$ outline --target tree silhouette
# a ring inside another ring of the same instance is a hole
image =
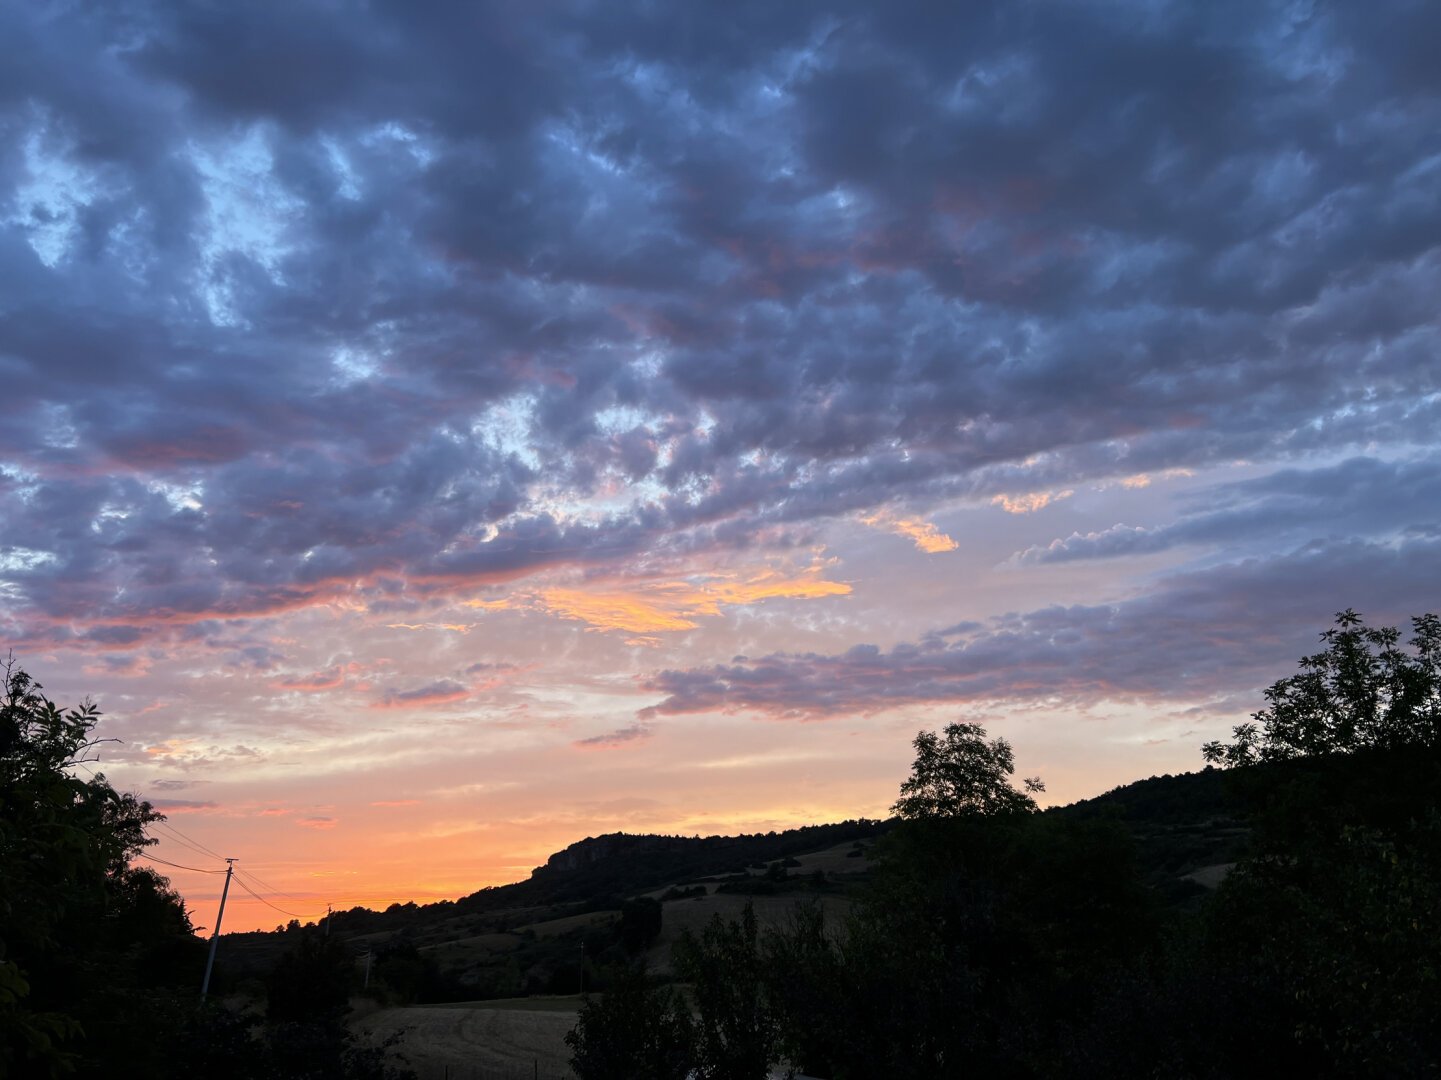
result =
[[[893,813],[906,820],[1034,812],[1036,805],[1030,794],[1045,790],[1039,778],[1024,779],[1025,793],[1012,788],[1009,779],[1015,769],[1011,745],[1001,737],[987,742],[984,727],[973,723],[953,723],[944,728],[944,738],[928,730],[918,733],[913,743],[916,753],[911,776],[901,785],[901,797],[892,807]]]
[[[697,1074],[704,1080],[760,1080],[766,1076],[777,1047],[775,1017],[764,988],[763,961],[758,943],[758,926],[753,904],[747,901],[739,921],[723,920],[717,913],[697,937],[686,930],[675,948],[676,969],[691,983],[699,1019]]]
[[[1234,742],[1211,741],[1201,748],[1207,762],[1228,767],[1369,749],[1392,749],[1415,745],[1441,747],[1441,618],[1429,613],[1412,619],[1414,655],[1399,647],[1400,631],[1395,627],[1367,628],[1360,614],[1349,608],[1336,615],[1336,626],[1320,634],[1326,650],[1300,660],[1300,672],[1278,681],[1265,691],[1267,707],[1253,714],[1252,721],[1233,728]]]
[[[641,966],[625,964],[603,998],[586,1000],[579,1013],[576,1026],[564,1038],[573,1053],[570,1066],[582,1080],[682,1080],[691,1075],[694,1062],[694,1031],[688,1008],[671,990],[651,986]]]
[[[129,1056],[143,1073],[153,1052],[139,1033],[138,1017],[156,1015],[153,997],[158,983],[198,980],[202,947],[194,937],[182,902],[159,873],[130,864],[151,842],[145,828],[164,817],[134,795],[118,793],[101,773],[77,775],[79,768],[95,761],[93,730],[100,713],[89,701],[69,710],[61,710],[12,659],[0,666],[4,681],[0,691],[0,1074],[55,1075],[103,1054]]]

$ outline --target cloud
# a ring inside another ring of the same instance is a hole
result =
[[[658,716],[711,712],[753,712],[785,719],[818,719],[932,703],[966,704],[991,702],[1081,704],[1107,700],[1138,702],[1193,701],[1247,693],[1284,675],[1330,622],[1333,606],[1350,604],[1380,620],[1417,615],[1415,583],[1441,576],[1441,544],[1413,540],[1398,545],[1353,542],[1313,546],[1265,559],[1252,559],[1173,574],[1147,594],[1109,604],[1051,607],[1000,617],[979,628],[957,628],[885,650],[864,644],[839,654],[785,653],[653,674],[645,686],[665,697],[640,712],[642,722]],[[1346,582],[1343,596],[1330,589],[1318,600],[1317,582]]]
[[[593,629],[621,631],[642,637],[632,639],[648,645],[653,635],[695,629],[702,618],[719,618],[727,607],[746,606],[776,599],[803,600],[849,595],[851,585],[825,579],[822,565],[815,564],[798,573],[766,569],[745,574],[698,574],[686,579],[608,583],[601,581],[578,587],[548,587],[507,599],[505,607],[540,610],[564,618],[588,623]],[[488,610],[496,610],[500,602],[482,602]]]
[[[273,684],[278,689],[312,693],[316,693],[338,688],[344,684],[346,677],[346,670],[338,665],[305,675],[284,677]]]
[[[178,791],[206,783],[206,781],[171,779],[157,779],[150,782],[149,787],[162,791]]]
[[[425,597],[576,567],[619,573],[643,551],[743,549],[764,529],[968,497],[1027,512],[1071,489],[1172,470],[1427,443],[1441,419],[1434,298],[1441,283],[1441,215],[1433,173],[1441,89],[1419,49],[1437,30],[1429,6],[1386,2],[1363,18],[1338,5],[1296,22],[1283,7],[1066,6],[1026,15],[985,3],[918,21],[874,5],[666,9],[624,3],[570,12],[567,35],[522,12],[357,9],[339,26],[322,5],[300,4],[280,20],[262,8],[158,9],[137,22],[88,8],[10,11],[0,194],[16,210],[0,227],[0,343],[10,420],[0,438],[0,551],[35,553],[1,568],[10,636],[46,648],[168,644],[207,620],[255,620],[395,596]]]
[[[1244,546],[1248,544],[1330,539],[1340,536],[1382,536],[1404,532],[1423,534],[1441,524],[1441,459],[1429,456],[1398,460],[1357,457],[1333,465],[1307,469],[1287,468],[1253,479],[1210,486],[1190,496],[1190,502],[1177,522],[1150,528],[1122,524],[1026,548],[1014,557],[1019,563],[1052,563],[1150,553],[1188,544]]]
[[[451,703],[465,700],[471,695],[471,689],[466,685],[451,679],[441,679],[418,687],[407,689],[388,688],[372,706],[378,708],[415,708],[425,706]]]
[[[1034,513],[1058,501],[1068,498],[1074,494],[1073,490],[1049,492],[1037,492],[1018,495],[998,494],[991,499],[991,504],[1000,506],[1005,512],[1012,514],[1027,514]]]
[[[117,653],[96,655],[86,666],[86,673],[96,675],[110,675],[126,677],[138,677],[149,673],[153,660],[145,655]]]
[[[1121,477],[1114,481],[1103,483],[1101,487],[1117,486],[1129,490],[1142,490],[1151,486],[1156,479],[1188,478],[1195,475],[1192,470],[1180,468],[1162,470],[1156,473],[1138,473],[1133,475]]]
[[[1103,530],[1092,531],[1084,534],[1073,533],[1067,538],[1054,540],[1045,545],[1036,545],[1016,554],[1015,561],[1022,563],[1046,563],[1072,561],[1076,559],[1141,554],[1163,550],[1172,545],[1164,531],[1148,529],[1144,527],[1119,524]]]
[[[607,750],[620,748],[632,742],[651,738],[654,733],[650,723],[636,723],[608,733],[576,740],[572,744],[575,748],[589,750]]]
[[[859,519],[862,523],[886,530],[911,539],[918,550],[928,553],[942,553],[954,550],[959,546],[956,541],[942,532],[932,523],[913,518],[897,517],[885,511],[863,516]]]
[[[335,818],[327,816],[310,816],[296,819],[295,824],[305,828],[321,830],[333,829],[338,823]]]
[[[212,801],[205,801],[166,799],[162,799],[152,802],[153,809],[165,814],[180,814],[201,812],[219,808],[219,803]]]
[[[693,629],[698,625],[688,613],[685,604],[669,604],[636,594],[614,593],[602,594],[588,591],[556,588],[544,590],[536,598],[541,607],[562,617],[586,622],[595,628],[621,630],[633,633],[652,633]]]

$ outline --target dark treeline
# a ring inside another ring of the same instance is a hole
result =
[[[691,998],[651,984],[639,969],[584,1009],[570,1041],[583,1080],[629,1077],[760,1078],[776,1063],[832,1080],[894,1076],[1435,1076],[1441,1065],[1441,691],[1441,620],[1417,618],[1408,653],[1394,629],[1369,629],[1349,610],[1324,637],[1325,649],[1267,691],[1267,705],[1227,743],[1208,743],[1203,755],[1228,771],[1135,786],[1115,798],[1044,813],[1011,785],[1011,747],[966,723],[918,736],[916,766],[895,808],[902,821],[877,847],[878,862],[864,904],[843,926],[828,926],[819,905],[799,904],[789,924],[759,930],[752,912],[682,940],[676,961]],[[1243,855],[1213,894],[1168,893],[1144,867],[1135,822],[1186,817],[1176,795],[1245,821]]]
[[[198,1002],[207,949],[196,935],[181,899],[158,872],[131,863],[151,843],[145,829],[162,818],[149,804],[114,789],[103,774],[90,771],[98,744],[91,734],[99,714],[91,704],[63,711],[43,695],[41,686],[12,662],[5,666],[0,711],[0,1078],[87,1077],[127,1080],[400,1080],[384,1062],[384,1047],[361,1047],[344,1025],[354,964],[348,948],[311,930],[294,932],[259,995],[262,1011],[238,1011]]]

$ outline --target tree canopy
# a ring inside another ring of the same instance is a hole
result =
[[[148,803],[115,790],[102,773],[89,773],[98,742],[90,735],[100,712],[89,702],[64,711],[42,694],[42,687],[12,661],[3,664],[3,688],[0,692],[0,1074],[9,1066],[29,1075],[47,1075],[82,1067],[102,1040],[121,1054],[127,1020],[140,1006],[138,990],[173,976],[195,959],[196,941],[182,901],[160,874],[130,862],[150,844],[145,828],[163,818]]]
[[[1441,747],[1441,618],[1432,613],[1413,618],[1412,654],[1400,646],[1401,631],[1394,627],[1367,628],[1360,614],[1349,608],[1336,615],[1335,626],[1320,634],[1327,648],[1300,661],[1300,671],[1271,685],[1265,692],[1267,706],[1233,729],[1234,742],[1211,741],[1201,748],[1207,762],[1228,767],[1370,749],[1393,749],[1416,745]]]
[[[891,810],[902,819],[917,819],[993,815],[1035,811],[1036,805],[1030,794],[1045,790],[1038,778],[1024,779],[1024,793],[1012,787],[1009,779],[1015,770],[1013,749],[1004,738],[987,741],[984,727],[973,723],[952,723],[945,728],[943,736],[926,730],[918,733],[913,743],[916,753],[911,776],[902,784],[900,797]]]

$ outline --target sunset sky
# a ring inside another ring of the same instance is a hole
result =
[[[525,876],[552,851],[599,832],[736,833],[886,813],[908,769],[916,730],[977,719],[1064,803],[1148,775],[1199,768],[1199,745],[1246,717],[1345,606],[1390,625],[1441,605],[1441,4],[1203,3],[402,2],[132,3],[0,4],[0,630],[19,661],[63,705],[91,696],[103,709],[99,770],[170,814],[156,856],[210,872],[235,855],[253,892],[232,890],[225,929],[267,928],[335,908],[454,897]],[[220,876],[163,866],[203,926],[213,925]]]

